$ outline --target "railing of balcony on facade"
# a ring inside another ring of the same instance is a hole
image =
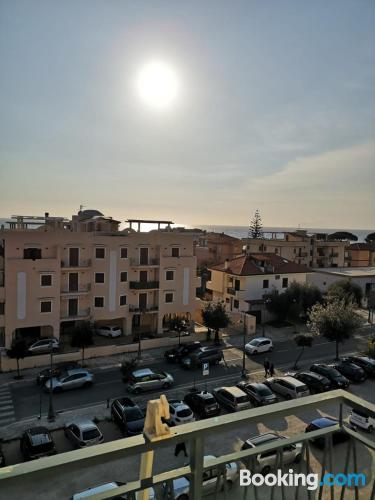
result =
[[[88,284],[79,286],[77,289],[65,288],[62,291],[61,289],[61,294],[66,294],[66,295],[70,294],[75,295],[73,294],[87,293],[91,291],[91,285],[89,282]]]
[[[146,260],[141,259],[137,258],[131,258],[130,261],[131,266],[137,266],[141,267],[146,266],[144,267],[151,266],[159,266],[160,264],[160,259],[156,258],[149,258]]]
[[[60,317],[62,320],[66,320],[81,319],[86,318],[90,316],[90,307],[86,309],[79,310],[76,312],[62,311]]]
[[[159,306],[157,305],[148,306],[140,308],[139,306],[135,305],[129,305],[129,312],[137,313],[150,312],[154,312],[159,310]]]
[[[130,281],[129,284],[129,288],[132,289],[142,290],[143,289],[158,289],[159,287],[159,281]]]
[[[234,288],[230,287],[227,288],[227,293],[231,295],[236,295],[236,290]]]
[[[361,492],[357,483],[350,491],[341,481],[335,490],[318,483],[318,490],[313,492],[299,485],[293,489],[273,483],[259,498],[256,486],[243,487],[237,498],[227,491],[228,485],[226,480],[227,470],[226,464],[233,462],[242,463],[250,471],[254,470],[257,457],[272,451],[276,452],[276,469],[282,469],[284,465],[284,449],[298,443],[302,444],[301,452],[302,460],[292,468],[298,474],[309,474],[314,468],[320,478],[334,470],[334,451],[332,445],[332,435],[339,430],[347,434],[348,443],[345,449],[345,465],[341,475],[361,473],[357,452],[360,445],[374,453],[375,441],[362,433],[357,433],[343,424],[343,407],[355,408],[375,418],[375,406],[343,390],[338,390],[321,394],[238,412],[171,428],[170,438],[150,442],[140,435],[50,457],[0,469],[0,491],[6,491],[9,499],[20,484],[26,490],[30,487],[37,496],[38,487],[45,491],[49,488],[53,493],[53,483],[50,476],[63,474],[68,478],[79,470],[98,465],[108,464],[108,471],[110,475],[111,461],[135,457],[147,452],[156,452],[167,446],[174,446],[179,442],[190,443],[190,464],[179,468],[168,467],[165,472],[154,474],[150,471],[147,475],[130,482],[120,484],[114,489],[92,496],[93,500],[117,498],[121,495],[130,495],[125,498],[135,499],[135,492],[151,487],[155,487],[156,499],[177,497],[164,495],[166,491],[173,491],[173,480],[184,477],[189,479],[189,494],[186,498],[201,500],[203,496],[202,485],[204,472],[216,469],[217,475],[214,497],[222,484],[224,498],[259,499],[299,499],[328,498],[338,498],[337,491],[340,495],[340,500],[354,498],[358,499]],[[206,437],[213,436],[219,440],[226,432],[261,422],[266,422],[276,417],[284,419],[291,415],[299,415],[304,412],[314,413],[327,403],[335,404],[339,413],[337,424],[307,433],[300,433],[284,439],[212,458],[208,461],[203,459]],[[375,492],[374,468],[372,464],[365,471],[368,478],[367,491],[361,498],[373,499]],[[311,441],[317,438],[323,439],[324,446],[323,457],[318,463],[310,447]]]
[[[71,262],[62,260],[61,263],[61,267],[64,268],[75,268],[90,267],[91,265],[91,259],[85,259],[87,260],[82,259],[78,262]]]

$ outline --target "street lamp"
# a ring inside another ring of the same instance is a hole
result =
[[[246,364],[246,351],[245,353],[246,339],[247,332],[246,323],[246,314],[247,313],[243,312],[243,349],[242,368],[241,378],[246,378],[247,376],[247,372],[245,364]]]
[[[52,386],[53,370],[53,341],[54,340],[50,339],[50,374],[49,395],[49,402],[48,417],[48,421],[52,422],[55,421],[55,417],[53,405],[53,390]]]
[[[263,307],[262,324],[262,336],[265,337],[265,323],[266,309],[266,305],[270,303],[271,303],[271,299],[267,298],[269,299],[263,299]]]

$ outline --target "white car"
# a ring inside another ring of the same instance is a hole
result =
[[[349,416],[349,422],[354,429],[359,428],[363,429],[370,433],[372,433],[375,427],[375,419],[370,416],[362,410],[356,409],[352,409]]]
[[[170,421],[172,425],[179,425],[195,421],[195,417],[193,412],[187,404],[180,400],[169,400],[170,417]]]
[[[264,337],[253,338],[249,343],[248,342],[245,346],[245,352],[248,354],[256,354],[264,352],[268,352],[272,351],[273,347],[273,344],[271,339]]]
[[[72,500],[80,500],[84,498],[89,498],[93,496],[98,494],[107,492],[125,484],[126,483],[110,482],[112,483],[107,483],[97,486],[90,488],[79,493],[73,494]],[[155,492],[153,488],[148,488],[149,500],[155,500]],[[126,500],[129,498],[128,493],[124,495],[114,497],[120,499]],[[140,495],[140,491],[135,493],[135,498],[138,499]]]
[[[266,379],[265,383],[272,391],[282,395],[287,399],[295,399],[310,395],[310,392],[307,386],[301,381],[290,376],[284,376],[282,377],[273,377]]]
[[[97,334],[105,337],[114,338],[118,337],[122,335],[122,331],[120,327],[116,326],[106,325],[102,325],[97,327],[96,332]]]
[[[85,418],[80,418],[67,423],[64,429],[64,432],[66,436],[76,447],[81,448],[98,444],[103,441],[103,435],[96,424],[92,420]]]
[[[50,353],[51,347],[52,345],[52,351],[56,351],[60,348],[58,339],[53,338],[46,338],[37,341],[31,345],[28,349],[29,353],[32,354],[39,354]]]
[[[214,493],[216,489],[216,484],[219,472],[217,468],[214,468],[203,471],[203,477],[202,492],[203,496],[209,495]],[[173,489],[172,498],[175,500],[185,500],[190,498],[189,495],[190,483],[188,478],[184,477],[180,477],[180,478],[173,480]],[[239,468],[236,462],[231,462],[226,464],[226,477],[228,489],[235,483],[238,477],[238,472]],[[209,461],[217,458],[213,455],[207,455],[203,458],[205,467]],[[223,486],[223,479],[221,475],[218,486],[217,491],[221,490]],[[163,489],[167,489],[165,485]]]

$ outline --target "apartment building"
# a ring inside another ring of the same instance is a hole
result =
[[[266,313],[264,299],[264,295],[275,292],[282,293],[292,282],[305,283],[308,271],[307,267],[288,260],[273,253],[260,252],[240,256],[210,268],[211,274],[211,279],[207,284],[207,288],[212,291],[213,301],[224,301],[229,312],[249,312],[257,318],[257,322],[264,322]]]
[[[375,267],[375,242],[371,243],[354,243],[346,247],[346,252],[345,257],[347,267],[367,267],[365,266]]]
[[[266,238],[250,239],[244,239],[243,242],[248,252],[269,252],[274,253],[295,263],[314,268],[335,267],[343,267],[345,259],[345,249],[348,243],[347,241],[336,240],[330,239],[329,234],[321,233],[309,234],[304,230],[298,230],[294,232],[284,233],[276,232],[270,233],[270,237]]]
[[[224,233],[204,232],[197,238],[195,249],[195,254],[197,258],[197,264],[198,268],[207,267],[218,264],[225,261],[227,259],[231,259],[243,253],[243,244],[242,240],[228,235]]]
[[[87,320],[96,325],[113,324],[121,326],[126,336],[138,331],[151,332],[161,334],[170,317],[177,315],[190,320],[195,310],[195,294],[199,281],[196,275],[196,258],[193,254],[193,236],[171,230],[171,221],[128,220],[129,228],[119,231],[120,222],[105,216],[97,210],[82,210],[70,220],[52,217],[47,212],[44,217],[27,218],[20,216],[9,222],[9,229],[0,229],[0,345],[9,348],[15,334],[34,338],[59,335],[78,321]],[[144,222],[155,225],[157,229],[146,232],[140,231]],[[139,230],[133,230],[134,223]]]

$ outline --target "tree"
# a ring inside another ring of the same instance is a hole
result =
[[[9,351],[8,352],[9,357],[14,358],[16,359],[17,363],[17,375],[15,378],[19,379],[23,377],[20,375],[19,360],[24,358],[28,353],[28,350],[26,342],[23,338],[14,338],[12,341],[11,347]]]
[[[332,241],[333,240],[337,240],[344,241],[348,240],[349,241],[358,241],[358,237],[350,232],[340,231],[341,232],[336,232],[329,235],[328,234],[328,239]]]
[[[125,359],[122,361],[121,366],[121,370],[123,382],[128,382],[130,378],[131,373],[137,368],[138,364],[138,359],[135,357],[130,357],[132,358]]]
[[[301,321],[306,322],[308,312],[315,303],[323,302],[323,296],[318,287],[312,284],[292,282],[284,293],[286,294],[288,307],[288,317],[295,322]]]
[[[93,331],[90,322],[86,321],[78,324],[74,327],[72,331],[71,346],[73,347],[77,347],[82,349],[82,367],[84,362],[84,352],[86,347],[93,345]]]
[[[219,333],[220,329],[225,328],[230,324],[230,319],[225,308],[224,302],[219,302],[215,303],[210,303],[206,305],[202,312],[203,323],[210,331],[210,329],[214,330],[215,334],[215,342],[219,342]]]
[[[263,234],[262,227],[262,222],[259,210],[257,209],[255,212],[253,217],[250,222],[248,237],[251,238],[256,238],[254,239],[262,238]]]
[[[331,299],[344,300],[345,304],[348,304],[353,302],[359,306],[361,305],[361,301],[363,297],[363,293],[361,287],[357,284],[352,282],[352,281],[348,279],[346,280],[341,280],[331,284],[328,289],[328,298]]]
[[[299,334],[294,337],[295,344],[299,347],[301,347],[301,349],[294,364],[294,369],[298,369],[298,363],[300,360],[304,352],[305,347],[311,347],[314,339],[312,335],[300,334]]]
[[[177,316],[174,316],[170,321],[169,326],[170,330],[179,332],[178,333],[178,345],[182,344],[181,343],[181,333],[185,328],[185,323],[181,317]]]
[[[313,306],[309,314],[309,320],[308,325],[312,332],[318,335],[322,335],[330,341],[336,342],[336,359],[339,359],[339,344],[344,342],[351,337],[354,332],[362,323],[360,316],[356,313],[354,305],[350,303],[346,305],[344,300],[332,300],[325,304],[317,304]]]
[[[370,243],[375,243],[375,232],[371,233],[370,232],[367,236],[366,235],[365,242]]]
[[[277,321],[281,322],[281,323],[285,322],[289,314],[289,310],[290,304],[286,293],[279,294],[275,292],[264,296],[264,298],[267,310],[276,317]]]

